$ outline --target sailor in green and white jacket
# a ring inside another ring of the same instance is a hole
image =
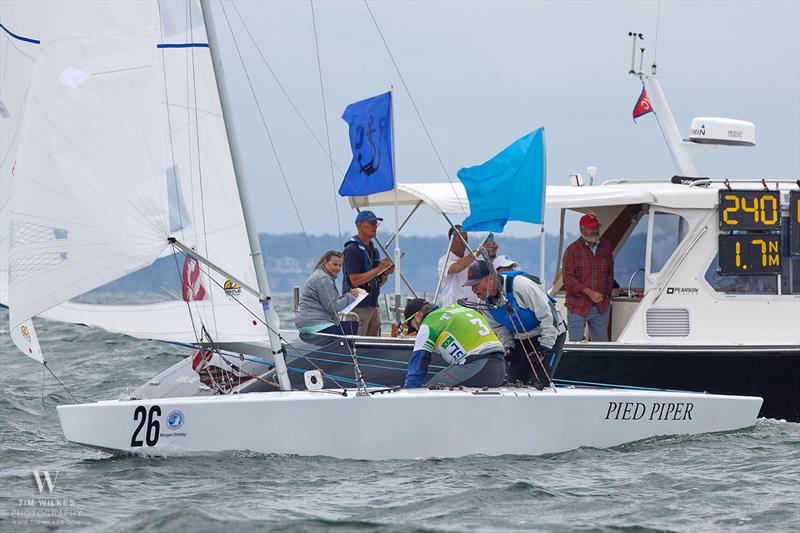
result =
[[[481,313],[458,305],[451,305],[440,308],[422,299],[408,300],[404,313],[409,328],[417,331],[413,354],[409,361],[405,388],[421,387],[427,376],[432,352],[437,352],[450,365],[435,375],[427,382],[427,386],[441,385],[445,386],[496,387],[502,385],[505,377],[505,350]]]

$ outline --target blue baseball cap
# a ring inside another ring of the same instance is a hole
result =
[[[383,221],[383,219],[376,216],[374,212],[368,210],[359,212],[355,219],[356,224],[363,221]]]
[[[479,283],[484,278],[490,275],[491,271],[488,265],[485,261],[477,261],[470,265],[468,271],[467,280],[462,286],[473,286]]]

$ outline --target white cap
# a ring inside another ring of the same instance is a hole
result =
[[[512,260],[506,255],[498,255],[493,261],[493,265],[495,269],[500,268],[504,268],[514,266],[518,266],[518,263]]]

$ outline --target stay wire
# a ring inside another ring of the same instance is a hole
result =
[[[306,230],[296,202],[290,186],[275,144],[251,80],[250,76],[239,47],[235,32],[234,33],[224,4],[220,2],[225,21],[232,38],[236,52],[241,64],[251,93],[274,156],[280,173],[306,242],[310,254],[313,258],[313,249],[308,234]]]
[[[466,209],[457,193],[451,177],[435,144],[428,128],[424,121],[414,98],[405,80],[382,32],[376,20],[367,0],[363,0],[368,12],[385,48],[403,86],[408,96],[414,110],[430,143],[438,161],[462,210],[466,213]]]
[[[66,391],[76,404],[80,403],[77,399],[52,370],[51,370],[46,361],[44,360],[43,365],[48,371],[52,375],[65,391]]]
[[[255,40],[244,19],[241,15],[236,4],[231,3],[239,19],[241,24],[262,61],[286,99],[296,114],[317,144],[327,156],[340,175],[344,174],[343,170],[336,164],[329,149],[326,151],[325,147],[299,109],[278,77]]]
[[[657,65],[657,57],[659,37],[660,22],[661,6],[661,0],[658,0],[657,5],[657,19],[655,36],[653,65]]]
[[[198,167],[198,176],[200,192],[201,211],[201,215],[203,226],[203,238],[205,254],[209,255],[207,223],[206,219],[201,154],[200,136],[198,107],[197,88],[197,72],[195,62],[195,46],[189,49],[191,59],[192,71],[192,79],[194,111],[194,119]],[[191,1],[187,1],[187,7],[189,22],[189,36],[192,42],[194,42],[194,36],[193,32],[194,28],[192,17],[192,5]],[[215,331],[219,331],[216,314],[216,308],[214,304],[213,295],[209,295],[212,320],[214,324]],[[189,136],[189,146],[191,146],[191,135],[187,127],[187,132]]]
[[[334,170],[333,161],[331,154],[330,132],[328,119],[323,77],[319,47],[318,33],[316,23],[314,4],[314,0],[310,0],[310,3],[314,33],[316,54],[319,78],[325,128],[327,144],[327,151],[329,155],[330,171],[334,209],[336,214],[339,242],[342,242],[342,233],[340,216],[336,197],[337,193]]]

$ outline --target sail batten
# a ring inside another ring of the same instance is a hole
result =
[[[168,232],[166,183],[161,174],[159,64],[156,48],[158,20],[155,5],[138,2],[116,2],[109,5],[52,3],[49,15],[68,21],[80,16],[79,27],[56,30],[42,40],[40,54],[34,65],[16,157],[9,209],[9,291],[11,326],[15,327],[49,308],[152,263],[166,249]],[[33,233],[38,239],[26,238]]]
[[[225,280],[198,268],[192,271],[193,294],[203,294],[202,300],[186,302],[136,303],[137,293],[124,305],[78,304],[71,300],[94,289],[127,287],[127,274],[137,275],[138,285],[151,269],[154,279],[164,281],[164,262],[149,266],[160,258],[172,265],[175,251],[166,240],[172,235],[248,285],[257,285],[199,1],[178,2],[149,0],[111,3],[75,2],[65,7],[54,1],[51,15],[67,21],[80,18],[74,25],[41,25],[31,4],[12,2],[11,11],[33,24],[19,25],[27,30],[34,28],[41,45],[18,44],[38,48],[27,79],[33,81],[25,107],[26,120],[17,129],[22,142],[8,150],[15,172],[13,203],[6,196],[11,172],[2,174],[4,192],[0,237],[11,254],[0,254],[0,301],[11,304],[13,322],[33,313],[59,320],[86,324],[139,337],[197,342],[196,323],[203,323],[212,338],[221,341],[249,341],[266,338],[266,328],[252,317],[262,315],[261,303],[249,293],[225,290]],[[167,291],[180,298],[183,256],[176,259],[175,288]],[[160,292],[160,282],[155,281],[151,293]],[[35,294],[50,285],[52,294]],[[57,204],[55,209],[42,209],[42,205]]]

